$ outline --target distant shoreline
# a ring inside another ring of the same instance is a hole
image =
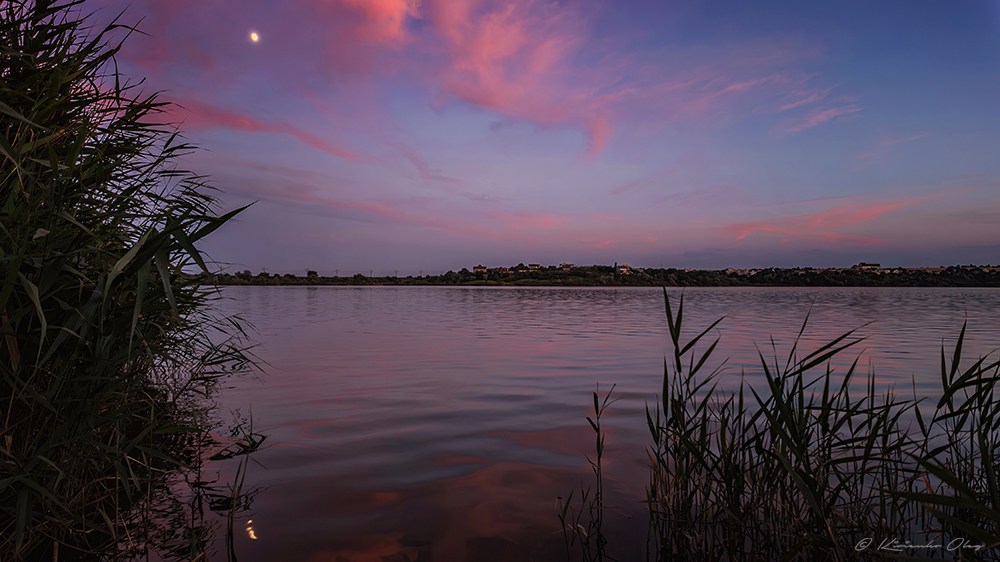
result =
[[[368,286],[550,286],[573,287],[626,287],[691,286],[714,287],[730,286],[859,287],[1000,287],[1000,267],[978,266],[957,266],[934,268],[884,268],[872,266],[845,269],[779,268],[736,270],[644,269],[595,265],[582,267],[559,268],[553,267],[529,269],[499,268],[473,272],[466,269],[434,276],[367,276],[360,274],[333,277],[316,275],[270,274],[263,272],[253,275],[248,271],[218,274],[203,278],[205,283],[222,286]]]

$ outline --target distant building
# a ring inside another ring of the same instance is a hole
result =
[[[861,262],[850,269],[863,270],[868,270],[879,269],[881,268],[880,264],[876,263],[869,263]]]
[[[481,265],[474,266],[472,271],[474,272],[472,273],[484,273],[488,272],[486,266],[484,266],[480,264]]]
[[[531,270],[537,270],[541,268],[541,265],[539,264],[528,264],[528,269]]]
[[[573,268],[574,264],[570,263],[561,263],[559,267],[563,270],[569,270]]]
[[[625,264],[622,264],[619,268],[619,273],[626,274],[627,274],[631,273],[632,269],[629,265]]]

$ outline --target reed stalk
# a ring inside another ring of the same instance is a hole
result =
[[[839,376],[829,364],[833,358],[862,342],[852,330],[800,357],[799,344],[808,324],[808,314],[782,366],[772,339],[773,364],[758,353],[766,388],[754,388],[742,380],[738,392],[715,392],[720,369],[700,377],[719,339],[698,356],[694,346],[718,324],[719,320],[688,342],[682,342],[683,294],[674,315],[665,290],[666,316],[675,356],[665,368],[662,399],[646,416],[653,444],[649,447],[651,478],[647,496],[650,516],[649,553],[656,560],[863,560],[917,554],[921,557],[1000,559],[999,552],[987,550],[1000,545],[1000,508],[996,472],[1000,402],[995,399],[998,363],[981,358],[963,372],[958,370],[965,330],[964,325],[949,366],[942,351],[942,396],[929,423],[920,414],[920,399],[900,399],[892,387],[879,389],[871,372],[861,394],[855,394],[857,359]],[[920,545],[947,539],[943,549],[879,548],[888,545]],[[947,551],[950,540],[982,548]]]
[[[571,549],[575,543],[579,542],[583,559],[589,562],[601,562],[614,559],[607,554],[608,539],[603,531],[604,511],[611,508],[605,504],[603,482],[603,459],[606,434],[602,429],[601,418],[609,405],[615,403],[611,398],[615,385],[601,399],[599,385],[593,394],[594,416],[586,418],[595,433],[595,458],[586,457],[596,480],[595,489],[581,485],[581,499],[579,509],[572,505],[572,491],[565,500],[558,498],[560,524],[564,538],[567,558],[572,558]],[[584,527],[580,522],[585,511],[589,517],[588,525]]]
[[[238,212],[216,213],[218,204],[204,178],[177,168],[177,158],[193,149],[162,118],[169,105],[119,74],[113,58],[122,45],[111,37],[132,30],[116,22],[104,28],[91,28],[80,1],[12,0],[0,5],[0,276],[0,421],[0,561],[47,557],[53,560],[72,552],[95,552],[129,539],[126,513],[139,502],[149,480],[178,463],[176,453],[189,445],[194,425],[190,416],[193,392],[206,392],[214,378],[249,364],[239,319],[216,318],[211,311],[212,294],[193,272],[209,273],[209,265],[195,245]],[[218,329],[232,336],[208,338]]]
[[[984,356],[961,368],[965,325],[950,355],[941,350],[941,394],[930,416],[925,416],[927,398],[900,398],[893,386],[879,387],[873,371],[857,386],[858,359],[842,373],[834,372],[831,361],[864,341],[851,330],[810,352],[799,346],[808,324],[808,314],[784,361],[779,361],[777,347],[771,338],[771,360],[758,351],[764,386],[752,387],[742,374],[738,390],[723,393],[716,388],[726,361],[704,374],[720,339],[716,337],[701,353],[695,350],[724,319],[717,320],[687,342],[682,339],[683,293],[675,312],[664,289],[666,317],[673,355],[664,361],[662,393],[645,414],[651,442],[646,451],[649,459],[647,559],[659,561],[844,561],[882,559],[1000,560],[1000,401],[997,397],[1000,362]],[[591,528],[602,520],[592,515]],[[562,504],[562,521],[569,508]]]

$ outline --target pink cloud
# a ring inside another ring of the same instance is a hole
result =
[[[616,189],[611,192],[612,195],[617,195],[625,193],[642,184],[646,182],[650,178],[641,178],[641,179],[630,182]]]
[[[305,18],[304,25],[319,27],[322,31],[320,39],[323,48],[318,50],[323,59],[320,65],[322,73],[347,75],[354,77],[366,75],[376,72],[390,74],[401,68],[400,61],[393,57],[409,48],[415,39],[410,30],[409,21],[422,18],[419,0],[297,0],[291,5],[296,5]]]
[[[295,203],[313,206],[323,206],[358,213],[363,217],[367,215],[375,219],[386,219],[393,224],[404,224],[429,228],[463,236],[494,237],[498,234],[481,227],[473,221],[451,218],[446,219],[421,211],[413,205],[402,205],[386,201],[363,201],[342,199],[328,196],[309,186],[298,184],[278,186],[269,183],[266,189],[244,188],[230,189],[229,191],[250,198],[262,199],[284,204]]]
[[[355,7],[363,14],[363,24],[359,30],[359,34],[364,35],[376,41],[396,45],[402,44],[408,40],[408,36],[405,26],[407,18],[420,18],[419,8],[420,0],[341,0],[342,4]]]
[[[618,80],[628,77],[617,90],[616,109],[653,127],[658,123],[690,122],[704,128],[716,128],[753,113],[778,113],[780,107],[810,103],[817,90],[806,88],[806,83],[815,76],[796,69],[799,63],[818,56],[817,49],[808,42],[797,40],[793,42],[767,41],[749,45],[718,47],[691,47],[667,55],[635,50],[612,70]]]
[[[530,229],[553,229],[561,226],[571,221],[570,217],[546,213],[524,212],[517,212],[513,213],[496,213],[488,216],[503,223],[507,229],[515,232]]]
[[[618,195],[629,191],[641,185],[667,177],[676,173],[680,168],[680,166],[675,166],[670,169],[660,174],[636,180],[618,188],[611,192],[612,195]]]
[[[398,150],[406,159],[410,161],[417,170],[424,182],[428,183],[432,180],[433,176],[428,165],[420,158],[407,146],[401,142],[388,140],[386,142]]]
[[[910,205],[925,198],[913,198],[846,208],[836,208],[814,213],[742,223],[731,224],[724,227],[739,242],[758,232],[779,234],[793,236],[781,241],[797,239],[814,239],[830,242],[852,242],[860,244],[872,244],[882,241],[878,239],[847,235],[837,231],[842,228],[871,221],[887,213]]]
[[[893,149],[887,149],[878,148],[864,153],[858,156],[858,160],[862,161],[851,168],[856,171],[866,169],[885,162],[890,158]],[[909,142],[929,136],[929,132],[906,137],[884,140],[878,144],[878,147],[886,147]]]
[[[399,141],[387,138],[380,137],[381,140],[398,150],[416,169],[425,183],[430,183],[434,181],[446,184],[460,184],[461,180],[455,178],[433,173],[427,163],[405,144]]]
[[[826,98],[832,88],[824,90],[799,91],[793,92],[793,95],[800,98],[797,101],[791,102],[779,107],[778,111],[785,111],[820,101]]]
[[[544,125],[565,125],[578,126],[585,130],[590,140],[587,155],[596,155],[606,146],[611,136],[612,113],[587,82],[579,79],[573,59],[583,45],[584,23],[578,15],[566,7],[532,0],[516,0],[502,4],[491,5],[482,0],[440,0],[431,5],[436,30],[444,40],[450,61],[442,76],[441,91],[464,101],[508,116],[526,119]]]
[[[723,111],[747,99],[786,97],[788,89],[807,98],[784,104],[783,109],[804,104],[825,93],[803,89],[805,79],[780,68],[816,54],[808,45],[784,43],[741,45],[737,48],[692,49],[668,55],[594,37],[592,23],[580,5],[534,0],[296,0],[287,11],[289,16],[272,23],[272,36],[290,35],[289,43],[253,51],[260,68],[282,79],[304,71],[335,78],[338,100],[350,95],[353,105],[377,105],[384,91],[368,75],[414,78],[439,93],[439,103],[455,99],[507,116],[551,127],[573,127],[583,131],[588,141],[586,156],[594,157],[607,147],[624,115],[648,124],[663,124],[679,120],[718,120]],[[188,0],[150,3],[157,38],[147,50],[135,53],[141,63],[159,71],[160,64],[179,58],[204,70],[217,66],[221,70],[203,77],[211,88],[226,90],[232,77],[220,78],[232,61],[251,56],[246,52],[217,44],[212,48],[183,38],[181,27],[170,22],[216,14],[217,9]],[[296,127],[282,123],[281,130],[320,150],[348,152]],[[321,27],[320,48],[304,48],[312,42],[294,35],[297,24]],[[425,181],[439,180],[413,151],[399,150]],[[259,13],[251,10],[240,16],[248,26]],[[291,63],[285,49],[298,49]],[[364,120],[385,118],[366,114]]]
[[[242,169],[253,169],[253,180],[246,182],[234,182],[226,193],[252,199],[260,199],[280,204],[297,206],[306,205],[313,212],[323,208],[335,210],[334,217],[346,212],[351,219],[370,222],[421,227],[450,233],[465,239],[508,241],[533,239],[538,233],[562,228],[572,221],[571,217],[548,213],[522,212],[467,213],[463,217],[441,209],[441,199],[408,197],[403,200],[356,200],[349,195],[358,191],[356,186],[344,182],[342,178],[321,175],[292,168],[284,169],[238,160],[231,163]],[[492,203],[501,202],[500,198],[482,194],[461,193],[463,197],[472,201]],[[261,174],[275,175],[276,181],[261,180]],[[326,194],[331,190],[348,195],[342,196]],[[315,185],[325,185],[322,189]]]
[[[444,184],[447,191],[454,191],[449,185],[457,185],[463,183],[460,179],[436,173],[422,157],[407,144],[397,138],[395,134],[384,132],[391,127],[384,123],[383,115],[370,106],[364,106],[361,110],[357,107],[360,103],[355,105],[353,113],[347,114],[337,111],[327,103],[317,94],[310,92],[303,96],[319,111],[325,115],[332,121],[338,123],[348,122],[355,127],[365,131],[377,140],[392,147],[409,162],[418,173],[425,184],[436,182]]]
[[[188,130],[215,128],[225,128],[237,131],[275,133],[287,135],[306,145],[333,156],[356,162],[371,162],[371,158],[333,145],[320,137],[288,123],[271,123],[229,110],[220,108],[194,100],[183,100],[175,103],[186,111],[183,117],[184,127]]]
[[[845,106],[814,110],[808,113],[802,121],[786,129],[785,133],[796,133],[819,125],[830,120],[841,116],[854,114],[862,110],[861,106],[854,105],[849,106]]]

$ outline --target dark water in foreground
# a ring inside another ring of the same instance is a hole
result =
[[[605,487],[616,510],[607,516],[612,553],[627,561],[644,553],[646,525],[644,498],[647,434],[643,410],[660,389],[664,355],[670,352],[661,289],[558,288],[224,287],[223,311],[240,314],[257,326],[266,375],[227,381],[219,404],[254,416],[255,429],[268,435],[267,448],[256,453],[245,482],[260,489],[237,525],[234,549],[240,561],[563,560],[563,545],[556,515],[556,499],[593,482],[584,454],[594,455],[593,433],[583,417],[591,414],[593,390],[618,384],[605,423],[609,432],[605,461]],[[864,376],[871,367],[880,383],[893,384],[904,394],[932,395],[940,389],[939,356],[943,340],[950,353],[963,321],[968,318],[966,357],[977,357],[1000,346],[1000,289],[846,288],[707,288],[685,290],[685,340],[724,315],[717,332],[722,338],[713,367],[730,357],[719,388],[737,389],[742,369],[749,384],[760,387],[762,378],[755,342],[772,358],[769,336],[773,335],[782,363],[810,307],[810,321],[801,348],[810,350],[853,328],[868,339],[834,365],[840,373],[860,353]]]

